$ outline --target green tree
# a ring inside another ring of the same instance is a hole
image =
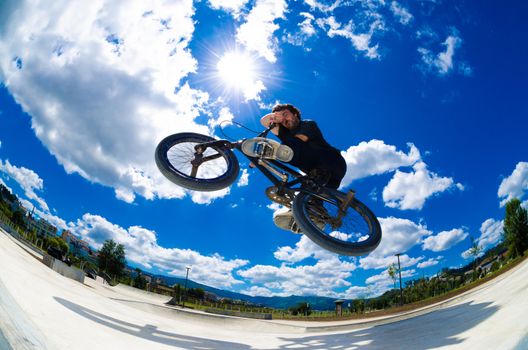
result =
[[[55,237],[46,237],[45,239],[45,243],[44,245],[46,248],[51,246],[61,251],[63,255],[66,255],[69,251],[69,247],[67,243],[61,238],[57,236]]]
[[[508,248],[508,255],[512,258],[519,256],[523,256],[525,251],[528,247],[528,217],[527,210],[521,206],[521,201],[515,198],[507,202],[504,224],[504,239]]]
[[[0,196],[2,199],[4,198],[11,202],[13,202],[17,200],[17,197],[11,193],[9,189],[6,189],[8,188],[1,184],[0,185]]]
[[[204,289],[200,288],[189,288],[187,292],[189,297],[199,300],[204,300],[205,296],[205,292]]]
[[[25,230],[27,229],[27,226],[24,219],[24,215],[22,211],[18,210],[14,211],[16,212],[13,212],[11,219],[14,224],[19,226]]]
[[[98,266],[100,270],[104,271],[115,279],[123,275],[123,273],[126,263],[125,252],[123,244],[117,244],[112,240],[106,240],[103,245],[98,255]]]
[[[310,306],[309,303],[305,302],[302,302],[297,305],[298,313],[302,315],[308,316],[310,315],[312,311]]]
[[[363,299],[356,299],[352,301],[352,307],[355,312],[359,314],[364,312],[365,308],[365,300]]]
[[[143,276],[142,271],[138,268],[135,269],[136,273],[136,277],[135,277],[133,282],[133,286],[140,289],[145,290],[147,285],[147,281],[145,277]]]
[[[390,264],[387,271],[390,277],[393,281],[394,285],[394,289],[396,289],[396,282],[397,278],[396,275],[398,271],[395,263],[391,263],[393,264]]]
[[[475,239],[471,236],[470,235],[471,242],[471,246],[468,252],[468,254],[474,258],[473,263],[473,278],[474,280],[478,277],[477,272],[476,266],[478,257],[481,253],[482,252],[482,248]]]

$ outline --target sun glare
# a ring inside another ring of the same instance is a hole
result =
[[[228,52],[222,57],[217,64],[217,69],[220,77],[229,87],[241,90],[254,83],[256,72],[256,66],[254,61],[247,55],[237,52]]]

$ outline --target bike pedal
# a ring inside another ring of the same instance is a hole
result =
[[[273,148],[266,143],[264,142],[256,142],[254,145],[253,150],[254,154],[258,155],[260,157],[269,157],[273,155]]]

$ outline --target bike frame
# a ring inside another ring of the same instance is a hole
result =
[[[195,147],[196,152],[195,159],[192,163],[196,168],[202,163],[220,157],[220,154],[202,158],[201,155],[208,147],[217,146],[228,149],[236,149],[252,162],[257,169],[263,173],[277,188],[279,192],[283,191],[287,191],[293,194],[299,192],[303,192],[319,198],[325,201],[335,200],[339,204],[341,201],[337,197],[327,191],[324,191],[324,187],[316,183],[313,179],[306,175],[301,174],[290,167],[276,160],[266,159],[247,156],[241,149],[241,145],[244,140],[233,142],[225,140],[217,140],[200,144]],[[257,136],[267,138],[268,134],[275,125],[272,124]],[[290,175],[294,180],[288,181]],[[302,186],[296,187],[292,187],[299,184]]]

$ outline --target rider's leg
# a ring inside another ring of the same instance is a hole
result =
[[[293,157],[288,163],[306,172],[312,169],[314,169],[317,162],[316,159],[319,155],[317,150],[309,144],[303,141],[296,137],[290,137],[283,141],[283,145],[289,146],[293,151]]]
[[[344,177],[346,173],[347,167],[346,162],[343,157],[339,154],[337,157],[333,157],[328,159],[324,167],[329,170],[331,175],[325,187],[336,189],[340,186],[341,182]]]
[[[319,169],[329,173],[329,176],[325,186],[336,189],[338,188],[346,172],[346,162],[339,152],[316,147],[295,137],[291,137],[283,141],[283,145],[289,146],[293,151],[293,157],[289,164],[297,167],[307,173],[315,169]]]

